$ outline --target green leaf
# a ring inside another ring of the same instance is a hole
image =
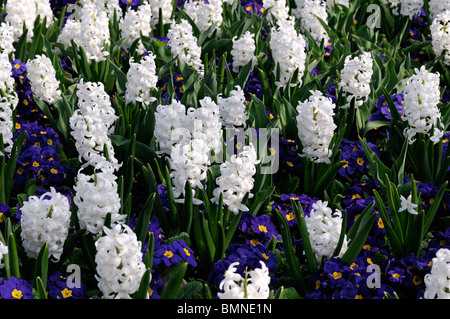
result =
[[[38,299],[48,299],[47,296],[46,289],[43,280],[39,277],[37,277],[36,280],[37,291],[37,295]]]
[[[187,270],[188,263],[187,262],[183,262],[183,264],[176,271],[170,279],[167,284],[160,296],[160,299],[176,299],[179,291],[186,272]]]
[[[9,234],[8,247],[8,255],[10,263],[11,275],[17,278],[21,278],[21,276],[19,266],[19,261],[17,247],[16,241],[13,233],[12,232]]]
[[[42,246],[42,247],[36,259],[34,272],[34,276],[35,280],[34,279],[33,285],[36,289],[37,288],[37,284],[36,279],[39,278],[41,279],[43,283],[47,283],[48,268],[49,252],[49,247],[48,243],[47,243]]]
[[[276,214],[278,218],[280,230],[282,237],[283,241],[283,245],[290,271],[294,279],[296,286],[302,290],[304,290],[306,286],[305,280],[300,270],[300,266],[297,258],[295,254],[294,248],[292,243],[291,234],[286,219],[282,213],[278,210],[276,210]]]
[[[302,240],[309,271],[312,272],[317,269],[317,262],[314,251],[313,251],[310,239],[305,220],[303,209],[301,204],[297,204],[292,199],[291,204],[293,208],[299,230]]]
[[[147,237],[149,223],[150,223],[151,216],[156,196],[156,195],[157,194],[153,193],[147,198],[147,200],[142,210],[138,216],[138,217],[134,230],[138,238],[138,240],[144,243]]]
[[[177,299],[194,299],[196,295],[198,295],[202,293],[203,287],[202,283],[198,281],[194,281],[186,283],[182,286],[178,292],[177,297]]]
[[[368,236],[376,218],[376,214],[366,214],[363,218],[354,239],[348,246],[347,251],[343,255],[341,259],[345,262],[352,263],[359,254],[362,248],[365,243]]]
[[[147,299],[147,298],[149,287],[151,276],[151,269],[149,268],[147,268],[142,277],[140,283],[138,290],[138,291],[133,294],[133,299]]]

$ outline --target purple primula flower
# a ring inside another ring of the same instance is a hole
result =
[[[183,259],[177,250],[173,245],[166,244],[162,244],[155,250],[153,262],[156,266],[164,262],[165,266],[169,267],[170,266],[176,264],[181,261],[183,260]]]
[[[2,280],[0,283],[0,294],[1,298],[6,299],[34,299],[31,283],[21,278],[17,278],[12,276],[7,280]]]
[[[27,71],[26,64],[22,62],[22,61],[18,59],[11,60],[12,72],[13,77],[17,77],[23,74]]]
[[[86,286],[81,283],[76,283],[64,276],[59,272],[54,272],[49,278],[48,282],[47,287],[49,299],[87,299],[88,297],[86,293]],[[69,288],[69,282],[72,283]]]
[[[194,252],[187,246],[183,240],[178,240],[173,243],[173,246],[177,251],[180,256],[191,265],[195,267],[197,266],[197,263],[195,259]]]

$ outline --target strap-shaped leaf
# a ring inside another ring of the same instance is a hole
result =
[[[306,286],[305,280],[300,270],[300,266],[293,247],[290,231],[285,217],[280,211],[276,210],[276,214],[279,222],[280,232],[282,236],[283,244],[287,262],[291,273],[296,284],[301,290],[304,290]]]
[[[161,294],[160,299],[176,299],[178,292],[180,288],[186,272],[187,270],[188,263],[184,262],[176,271],[172,277],[171,277],[166,286]]]
[[[137,291],[133,295],[133,299],[147,299],[148,292],[149,288],[149,285],[151,277],[151,268],[147,268],[142,277],[141,278],[139,287]]]
[[[296,218],[299,231],[302,238],[303,248],[304,249],[307,262],[309,271],[312,272],[317,269],[317,263],[314,251],[313,251],[310,239],[305,220],[303,209],[300,203],[296,203],[292,199],[291,204]]]

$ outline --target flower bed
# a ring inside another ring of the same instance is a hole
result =
[[[449,136],[450,32],[447,28],[450,6],[442,1],[359,1],[281,0],[245,1],[81,0],[73,4],[64,0],[8,0],[3,6],[0,27],[0,231],[0,295],[2,299],[448,299],[450,295],[450,194],[448,187],[450,164]]]

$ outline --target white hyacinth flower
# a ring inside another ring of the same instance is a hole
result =
[[[136,235],[128,225],[122,225],[118,224],[113,226],[111,229],[104,227],[103,231],[105,235],[101,237],[95,242],[96,252],[95,258],[97,273],[95,276],[98,282],[98,287],[103,294],[105,299],[131,299],[131,295],[138,290],[142,277],[146,270],[145,264],[142,261],[143,255],[141,251],[142,243],[138,240]]]
[[[155,56],[151,51],[150,53],[142,58],[139,63],[134,62],[132,57],[130,60],[130,67],[127,73],[127,79],[125,97],[126,103],[140,103],[147,108],[150,103],[156,100],[156,98],[150,96],[152,90],[155,90],[157,85],[158,79],[156,72]]]
[[[46,18],[46,27],[49,27],[53,22],[54,18],[49,1],[50,0],[10,0],[6,2],[6,12],[7,14],[4,21],[12,27],[14,31],[14,41],[16,41],[22,36],[24,25],[27,27],[27,40],[29,43],[33,39],[34,33],[34,23],[38,16],[40,16],[40,22],[43,22],[44,18]]]
[[[158,105],[156,109],[155,116],[155,127],[154,134],[156,142],[160,149],[156,153],[159,155],[170,155],[172,150],[172,146],[178,142],[181,134],[174,139],[174,130],[179,129],[184,127],[185,120],[186,116],[186,107],[178,101],[174,100],[171,104],[165,105]],[[186,132],[190,135],[190,131]]]
[[[0,240],[0,269],[4,268],[6,266],[2,263],[3,257],[3,256],[8,254],[8,246],[4,245]]]
[[[231,156],[230,160],[220,165],[220,171],[221,175],[215,180],[218,187],[213,190],[213,196],[212,201],[218,205],[221,194],[223,197],[223,204],[226,205],[229,210],[235,214],[237,214],[241,211],[248,211],[248,207],[241,203],[247,193],[249,198],[253,198],[252,190],[254,185],[254,181],[253,177],[256,172],[256,165],[260,162],[257,158],[257,154],[252,144],[249,146],[244,146],[243,149],[239,154],[235,154]]]
[[[296,18],[301,19],[303,31],[304,30],[308,31],[312,38],[320,44],[322,40],[326,43],[329,38],[327,33],[325,29],[321,23],[318,18],[322,19],[326,24],[327,20],[327,14],[326,5],[320,0],[296,0],[297,8],[293,9],[293,13]]]
[[[344,67],[341,73],[341,78],[339,83],[339,87],[343,92],[347,94],[347,100],[349,103],[340,108],[346,108],[350,107],[350,101],[354,98],[356,98],[355,108],[362,105],[363,101],[367,99],[370,94],[371,90],[370,84],[373,73],[373,61],[369,52],[364,52],[356,57],[346,56],[344,63]]]
[[[219,285],[220,292],[217,294],[220,299],[268,299],[270,292],[270,278],[269,271],[264,262],[260,261],[261,268],[256,268],[247,272],[244,278],[237,271],[237,266],[240,262],[235,262],[229,265],[229,267],[226,271],[223,279]]]
[[[209,156],[210,148],[204,139],[184,139],[173,146],[169,162],[171,170],[170,177],[172,178],[173,194],[177,202],[184,202],[184,198],[179,198],[185,196],[185,186],[188,181],[191,186],[194,202],[194,204],[199,204],[203,202],[195,199],[195,188],[203,189],[202,181],[206,179],[208,166],[210,165]]]
[[[411,19],[416,15],[421,13],[421,9],[424,7],[424,1],[422,0],[382,0],[385,5],[389,6],[392,11],[393,15],[400,15],[409,17]]]
[[[200,105],[198,108],[191,107],[187,109],[187,119],[184,126],[189,129],[194,139],[204,139],[209,146],[210,150],[213,150],[216,155],[222,152],[222,126],[220,118],[220,113],[219,106],[209,97],[205,97],[199,101]]]
[[[450,10],[450,3],[449,1],[435,0],[429,0],[429,11],[430,19],[433,21],[439,14],[448,10]]]
[[[424,280],[426,288],[425,287],[424,298],[427,299],[450,299],[450,250],[445,248],[441,248],[436,252],[436,256],[432,260],[432,268],[430,273],[425,275]]]
[[[123,45],[124,47],[129,49],[134,41],[140,38],[141,34],[145,36],[149,36],[151,32],[152,12],[151,5],[147,2],[145,2],[135,10],[130,7],[127,10],[124,18],[120,21],[119,25],[122,37],[126,39],[126,41]],[[136,52],[140,55],[144,54],[146,50],[141,40],[140,40],[136,49]]]
[[[9,154],[12,148],[13,142],[13,112],[16,108],[18,104],[19,100],[16,92],[15,93],[14,79],[12,76],[11,64],[7,53],[3,51],[0,55],[0,88],[4,93],[4,95],[0,96],[0,133],[3,137],[3,141],[5,152]]]
[[[239,86],[236,86],[236,89],[231,91],[229,97],[223,98],[221,94],[219,94],[218,99],[218,103],[221,121],[223,126],[227,128],[236,128],[244,126],[248,118],[246,111],[246,102],[244,92]]]
[[[231,52],[232,57],[233,71],[237,73],[239,72],[240,68],[246,65],[252,60],[252,70],[256,66],[257,62],[257,58],[255,55],[256,46],[255,43],[254,34],[247,31],[238,38],[236,36],[232,38],[233,44]]]
[[[313,251],[315,253],[316,261],[321,264],[322,258],[331,258],[338,244],[341,233],[342,221],[343,221],[341,212],[336,209],[333,213],[332,209],[327,206],[328,202],[320,200],[313,204],[310,212],[309,217],[305,216],[305,220]],[[341,257],[347,249],[348,246],[346,234],[345,236],[341,250],[338,256]]]
[[[0,52],[4,53],[7,55],[14,52],[15,50],[14,45],[13,45],[15,40],[14,37],[14,27],[7,23],[3,22],[0,25]]]
[[[94,5],[96,9],[97,10],[106,12],[108,19],[113,20],[115,11],[118,19],[120,20],[122,16],[122,10],[119,3],[119,0],[79,0],[80,1],[78,3],[82,6],[90,5]]]
[[[203,76],[204,70],[204,66],[201,60],[201,49],[197,43],[197,38],[193,34],[192,27],[187,20],[181,19],[180,23],[173,22],[168,32],[167,36],[169,40],[170,50],[173,56],[179,60],[185,63],[192,68],[197,71],[197,73]]]
[[[161,9],[163,20],[163,24],[167,24],[171,23],[171,18],[173,11],[173,6],[171,2],[166,0],[150,0],[151,7],[152,11],[152,24],[157,24],[159,21],[159,13]]]
[[[447,65],[450,65],[450,28],[449,30],[450,22],[450,7],[449,11],[445,11],[439,14],[434,18],[430,28],[432,40],[432,47],[436,56],[444,56],[443,62]]]
[[[119,213],[121,207],[120,198],[118,194],[118,189],[117,178],[114,174],[114,168],[104,166],[103,169],[96,171],[91,175],[87,175],[80,171],[77,176],[76,184],[74,187],[75,192],[74,201],[78,209],[77,213],[81,229],[87,230],[93,234],[101,233],[103,228],[105,219],[109,212],[111,215],[111,224],[123,223],[126,216]]]
[[[184,5],[184,10],[197,26],[201,32],[207,31],[211,26],[215,26],[215,29],[220,32],[219,27],[222,23],[223,20],[222,15],[222,0],[209,0],[208,3],[202,1],[192,0],[187,0]]]
[[[413,75],[407,79],[403,94],[404,100],[403,106],[404,112],[404,119],[408,124],[404,131],[404,134],[410,144],[414,143],[416,134],[424,134],[430,136],[430,140],[437,144],[443,136],[444,130],[443,125],[440,121],[441,115],[438,106],[440,102],[440,91],[439,89],[440,77],[439,73],[430,73],[423,65],[420,69],[416,69]]]
[[[301,85],[303,76],[306,66],[305,67],[306,59],[306,43],[303,35],[298,34],[294,26],[294,20],[290,18],[285,20],[278,20],[278,27],[274,27],[271,29],[270,46],[275,65],[273,72],[277,75],[279,65],[280,80],[275,83],[279,86],[285,87],[290,79],[293,83],[292,86],[296,86],[295,82],[297,82]],[[292,77],[298,68],[298,79],[292,79]]]
[[[63,195],[59,193],[52,187],[50,191],[40,196],[31,196],[25,201],[20,209],[21,213],[21,236],[23,247],[28,257],[36,258],[44,244],[48,243],[49,247],[49,256],[52,257],[51,261],[58,262],[63,251],[63,246],[68,234],[71,214],[69,200]]]
[[[36,97],[45,102],[49,104],[54,104],[62,99],[62,94],[59,88],[59,82],[56,77],[56,72],[51,60],[47,56],[43,55],[36,55],[34,59],[30,60],[26,63],[27,71],[27,76],[30,80],[31,88]]]
[[[287,5],[286,4],[286,0],[263,0],[263,7],[265,10],[269,10],[268,22],[273,25],[280,22],[288,19],[290,15],[289,14],[289,9]]]
[[[301,156],[305,156],[315,162],[329,164],[332,151],[330,148],[330,144],[337,126],[335,125],[333,120],[335,104],[328,98],[319,91],[310,91],[312,94],[307,101],[299,102],[297,109],[298,114],[296,118],[297,122],[298,134],[303,147]]]
[[[72,130],[71,133],[75,140],[75,145],[79,154],[79,159],[84,167],[89,165],[95,167],[107,161],[106,155],[104,151],[105,146],[108,152],[109,162],[117,170],[120,166],[114,155],[114,149],[108,135],[113,132],[114,128],[113,124],[117,119],[114,109],[111,105],[110,97],[104,90],[104,85],[101,83],[87,82],[85,83],[81,80],[77,87],[78,107],[70,118],[69,123]]]
[[[86,1],[86,3],[81,7],[79,20],[68,19],[58,38],[58,42],[71,46],[71,41],[73,40],[77,46],[82,47],[85,52],[88,62],[95,61],[97,62],[104,61],[109,54],[108,50],[106,48],[110,43],[109,20],[107,12],[105,9],[102,10],[98,8],[96,3]]]

